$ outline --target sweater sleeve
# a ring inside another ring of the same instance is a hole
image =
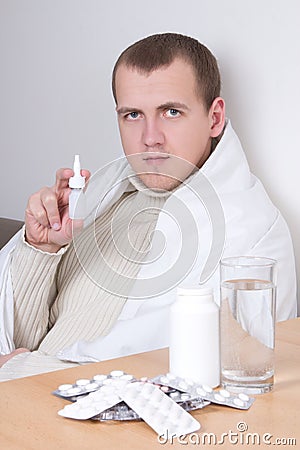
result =
[[[55,299],[57,294],[55,281],[57,268],[62,256],[65,252],[67,248],[63,248],[54,254],[43,252],[29,245],[22,236],[17,244],[13,255],[10,269],[11,273],[14,296],[14,341],[16,348],[21,347],[25,347],[31,350],[36,349],[41,341],[47,333],[48,329],[49,309]]]
[[[42,352],[38,351],[31,352],[21,353],[15,356],[4,364],[0,370],[0,382],[35,375],[42,373],[65,369],[78,366],[78,363],[72,363],[59,360],[55,357],[50,355],[46,355]]]

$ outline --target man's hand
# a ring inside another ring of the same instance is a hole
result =
[[[74,175],[73,169],[59,169],[56,174],[56,184],[52,187],[44,187],[29,198],[25,214],[26,241],[31,245],[41,250],[51,253],[55,253],[62,247],[68,244],[72,239],[72,230],[81,229],[83,225],[83,220],[78,220],[72,221],[69,217],[68,203],[70,191],[68,184],[69,178]],[[82,169],[81,174],[88,180],[90,176],[90,172]]]
[[[10,353],[5,355],[0,355],[0,368],[9,360],[11,359],[18,354],[26,352],[29,352],[29,350],[25,348],[19,348]]]

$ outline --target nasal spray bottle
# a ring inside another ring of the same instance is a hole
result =
[[[202,384],[206,384],[212,387],[218,386],[220,382],[219,327],[219,308],[214,301],[212,289],[198,286],[177,288],[177,300],[171,305],[170,325],[169,370],[173,375],[189,379]]]
[[[69,186],[71,190],[69,197],[69,217],[72,219],[83,219],[85,215],[85,200],[84,196],[83,189],[85,185],[85,177],[81,176],[81,171],[79,155],[75,155],[74,160],[73,168],[74,172],[74,176],[69,179]]]

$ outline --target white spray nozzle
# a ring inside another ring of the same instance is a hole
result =
[[[74,176],[69,178],[69,187],[73,189],[80,189],[84,188],[85,184],[85,177],[81,176],[81,169],[79,155],[75,155],[74,160],[73,168],[74,172]]]

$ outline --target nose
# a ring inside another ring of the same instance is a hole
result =
[[[146,147],[146,148],[150,150],[153,148],[163,145],[165,139],[163,131],[158,119],[156,118],[153,118],[145,120],[143,132],[142,137],[143,143]]]

